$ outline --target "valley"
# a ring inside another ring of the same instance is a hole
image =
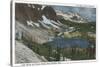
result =
[[[58,12],[51,6],[45,6],[33,4],[16,4],[15,21],[15,41],[18,42],[22,43],[24,45],[32,51],[33,51],[35,56],[37,56],[37,59],[34,59],[34,56],[33,59],[34,60],[39,60],[39,62],[42,62],[62,61],[81,60],[94,59],[96,58],[96,23],[97,22],[91,21],[91,22],[84,18],[80,15],[77,13],[69,13],[71,14]],[[16,63],[20,62],[21,63],[22,63],[21,60],[16,58],[17,62]],[[28,54],[31,58],[25,57],[26,58],[30,59],[32,58],[32,56],[31,54]],[[31,60],[30,60],[29,62],[36,62]],[[16,55],[17,57],[19,53],[16,53]],[[16,46],[16,51],[18,50]],[[22,48],[24,47],[20,47],[20,49]],[[23,54],[23,51],[21,51],[22,53]],[[43,59],[38,59],[41,58]],[[23,56],[25,55],[21,55]],[[24,62],[26,62],[25,60]],[[40,61],[41,60],[43,61]]]

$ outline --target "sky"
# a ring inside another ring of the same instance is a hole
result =
[[[75,7],[69,6],[53,6],[54,9],[59,10],[65,13],[67,12],[78,13],[84,18],[88,18],[89,21],[96,21],[96,8],[92,8],[84,7],[77,7],[73,6]]]

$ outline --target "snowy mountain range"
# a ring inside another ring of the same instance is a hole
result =
[[[56,10],[55,10],[58,16],[62,17],[63,19],[72,21],[78,23],[87,23],[88,21],[77,13],[68,12],[64,13],[62,11]]]
[[[59,10],[54,9],[52,6],[46,6],[45,4],[45,6],[34,4],[22,4],[18,3],[20,4],[17,3],[16,5],[15,18],[16,20],[24,24],[25,25],[32,27],[42,28],[49,29],[58,30],[62,30],[62,27],[66,29],[68,29],[71,27],[69,26],[66,24],[66,25],[61,22],[60,19],[62,19],[77,23],[88,23],[88,20],[87,19],[82,17],[79,13],[75,12],[77,13],[69,12],[63,12]]]
[[[47,29],[56,28],[54,29],[58,29],[61,27],[58,27],[62,25],[62,24],[57,18],[56,12],[55,11],[52,7],[46,6],[37,5],[27,4],[16,4],[16,13],[15,11],[16,17],[15,16],[16,20],[17,20],[24,24],[32,27],[36,26],[37,27],[42,27]]]

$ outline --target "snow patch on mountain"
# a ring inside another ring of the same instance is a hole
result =
[[[59,25],[61,25],[53,20],[50,20],[53,24]]]
[[[30,3],[29,5],[28,3],[28,7],[31,7]]]
[[[32,8],[35,8],[34,4],[33,6],[32,4]]]
[[[47,6],[45,6],[43,5],[41,9],[42,10]]]
[[[40,24],[38,23],[33,23],[36,27],[40,27]]]
[[[51,28],[42,22],[44,21],[42,21],[38,20],[38,21],[44,28],[49,29]]]
[[[38,20],[37,22],[31,21],[33,20],[27,21],[27,25],[31,27],[35,27],[34,26],[39,28],[42,24],[42,28],[43,27],[47,29],[56,28],[56,29],[60,29],[60,26],[63,25],[58,19],[57,22],[53,20],[48,19],[45,15],[42,15],[42,19],[44,20]]]
[[[48,19],[47,19],[45,15],[42,15],[42,20],[43,18],[42,22],[45,24],[50,25],[55,28],[59,29],[60,28],[56,25],[54,24],[58,24],[58,23],[52,20]]]
[[[27,25],[30,26],[34,27],[33,26],[33,22],[31,21],[27,21]]]

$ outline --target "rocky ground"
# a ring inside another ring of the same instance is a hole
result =
[[[15,51],[15,55],[16,53],[15,58],[15,63],[30,63],[43,62],[48,61],[46,59],[40,56],[34,52],[22,43],[18,41],[14,42],[16,43],[15,48],[16,46]]]

